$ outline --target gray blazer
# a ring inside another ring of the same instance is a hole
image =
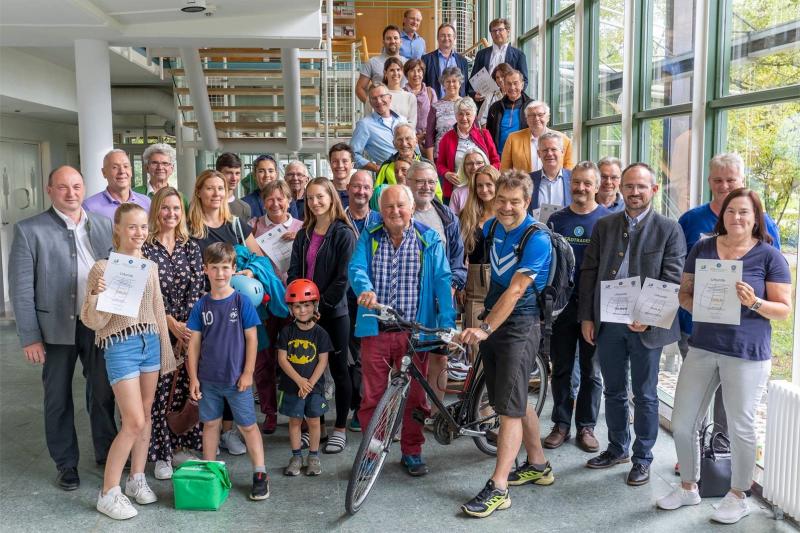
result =
[[[16,223],[10,255],[9,280],[11,301],[14,311],[18,336],[23,347],[38,342],[53,344],[71,345],[75,343],[77,291],[77,248],[74,232],[69,229],[52,207],[46,211]],[[87,229],[95,260],[107,258],[112,246],[112,222],[108,218],[88,212]]]
[[[596,333],[600,330],[600,281],[614,279],[623,260],[626,249],[630,240],[628,276],[639,275],[643,283],[645,277],[676,283],[680,283],[686,251],[685,238],[677,222],[654,212],[652,208],[631,235],[628,231],[628,226],[624,211],[601,218],[595,225],[581,265],[579,299],[579,320],[593,320]],[[648,348],[659,348],[681,339],[677,318],[670,329],[651,327],[641,334],[642,343]]]

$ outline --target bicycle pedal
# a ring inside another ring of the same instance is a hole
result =
[[[417,408],[413,410],[412,414],[412,418],[419,423],[419,424],[424,425],[427,417],[425,412],[421,409]]]

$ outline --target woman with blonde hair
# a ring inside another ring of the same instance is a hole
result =
[[[320,319],[318,323],[330,336],[334,349],[329,355],[329,366],[335,385],[336,419],[333,432],[323,449],[323,453],[338,453],[344,450],[346,443],[345,429],[352,398],[352,386],[347,359],[350,324],[346,292],[348,288],[348,265],[355,246],[358,233],[352,225],[342,205],[330,179],[318,177],[310,181],[306,188],[305,216],[303,228],[296,236],[293,247],[287,282],[302,278],[311,280],[318,286],[320,294],[319,309]]]
[[[458,217],[465,204],[469,189],[469,184],[472,181],[477,170],[489,163],[484,153],[480,150],[476,148],[468,148],[464,154],[461,164],[459,165],[457,175],[460,181],[460,185],[456,186],[451,193],[449,207]]]
[[[186,345],[191,334],[185,325],[191,309],[203,293],[204,285],[203,263],[199,245],[189,237],[181,194],[175,189],[168,186],[161,189],[153,196],[149,216],[149,234],[142,248],[143,256],[155,263],[158,269],[160,288],[164,302],[171,343],[178,368],[174,374],[160,376],[152,409],[152,431],[148,459],[155,462],[155,479],[170,479],[172,475],[173,450],[201,450],[202,437],[199,425],[181,435],[174,434],[167,425],[167,414],[173,411],[180,411],[188,398],[189,380],[183,363]],[[180,462],[180,455],[175,462]],[[189,457],[184,453],[183,458]]]
[[[468,192],[465,204],[459,215],[461,233],[468,262],[468,271],[465,290],[457,295],[465,308],[464,327],[477,327],[480,322],[477,317],[483,310],[483,303],[489,287],[490,261],[487,255],[483,228],[486,222],[494,216],[494,200],[496,192],[496,185],[501,173],[492,165],[485,165],[476,171],[472,180],[468,180]]]
[[[197,177],[189,209],[188,228],[190,236],[199,245],[201,256],[210,244],[217,242],[225,242],[232,245],[243,244],[254,254],[263,255],[252,233],[251,227],[245,222],[230,213],[228,201],[229,192],[227,181],[220,172],[213,170],[206,170]],[[223,416],[223,426],[219,445],[233,455],[241,455],[246,453],[246,447],[233,423],[233,415],[226,401]],[[204,291],[210,290],[209,282],[205,278]],[[250,272],[241,272],[244,274],[252,276]]]

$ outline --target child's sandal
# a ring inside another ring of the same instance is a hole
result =
[[[329,438],[326,444],[323,449],[323,453],[328,454],[336,454],[341,452],[345,449],[346,445],[346,437],[341,434],[337,433],[333,433]]]

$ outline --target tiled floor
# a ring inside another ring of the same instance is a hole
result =
[[[344,511],[344,493],[358,435],[351,433],[348,449],[339,456],[323,456],[324,474],[318,478],[284,478],[280,473],[290,454],[285,423],[274,436],[265,438],[267,465],[272,480],[270,500],[257,503],[247,501],[249,466],[246,458],[223,455],[231,470],[234,488],[220,512],[182,512],[173,510],[171,482],[150,480],[160,501],[140,509],[138,518],[118,524],[93,510],[103,473],[92,461],[87,417],[83,403],[83,379],[76,371],[75,394],[78,433],[84,460],[80,465],[81,489],[67,494],[54,486],[55,470],[46,449],[43,434],[40,369],[25,363],[12,328],[0,325],[0,518],[0,531],[16,532],[149,531],[282,531],[289,532],[346,531],[372,532],[411,531],[486,531],[687,532],[720,531],[740,532],[795,531],[787,522],[775,522],[762,502],[751,500],[752,514],[734,526],[717,526],[708,521],[714,501],[705,501],[697,507],[671,512],[656,511],[654,501],[677,481],[672,472],[675,458],[671,437],[662,431],[656,446],[651,484],[636,489],[623,484],[627,468],[622,466],[608,470],[587,470],[583,465],[588,456],[571,442],[547,454],[556,471],[557,482],[549,487],[520,487],[512,490],[513,507],[484,520],[467,519],[459,511],[459,505],[477,493],[491,472],[494,460],[478,451],[470,439],[460,439],[446,448],[429,439],[424,452],[432,474],[412,480],[398,468],[399,450],[394,450],[392,460],[361,512],[349,518]],[[606,431],[601,421],[596,431],[601,440]]]

